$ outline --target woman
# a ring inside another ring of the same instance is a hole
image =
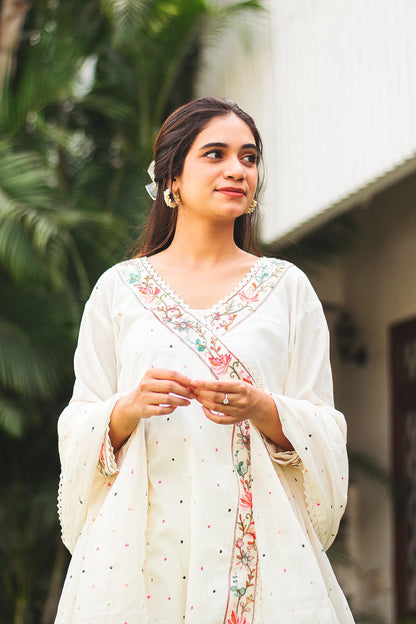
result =
[[[109,269],[99,280],[85,308],[75,359],[76,380],[72,400],[59,419],[59,431],[62,468],[59,505],[64,542],[73,554],[56,619],[57,624],[180,624],[279,624],[328,624],[353,622],[351,615],[324,552],[334,539],[346,500],[347,470],[344,417],[333,408],[327,330],[320,304],[304,274],[287,262],[259,257],[255,245],[256,200],[262,141],[252,119],[232,102],[204,97],[180,108],[167,119],[156,140],[154,169],[156,193],[143,246],[132,259]]]

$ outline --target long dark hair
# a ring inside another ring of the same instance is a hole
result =
[[[167,207],[164,200],[163,193],[173,179],[182,173],[184,162],[189,150],[197,136],[214,117],[222,116],[232,113],[245,122],[253,134],[259,155],[259,164],[262,160],[262,141],[258,130],[252,118],[235,103],[229,100],[210,97],[203,97],[195,100],[178,108],[167,119],[162,126],[155,141],[154,152],[155,165],[154,170],[157,195],[150,212],[146,230],[133,247],[131,255],[136,256],[150,256],[167,248],[172,242],[176,228],[177,210]],[[244,214],[236,219],[234,227],[234,239],[237,246],[256,255],[261,255],[257,246],[258,209],[252,214]]]

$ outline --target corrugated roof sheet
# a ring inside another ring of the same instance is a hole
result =
[[[416,168],[416,2],[412,0],[307,0],[295,3],[291,0],[275,0],[268,3],[269,11],[267,19],[253,21],[254,49],[248,52],[234,39],[227,38],[226,55],[220,45],[211,56],[207,72],[201,83],[201,92],[212,92],[234,99],[253,115],[263,134],[267,169],[267,181],[264,199],[265,213],[263,235],[267,242],[301,231],[362,200],[382,186]],[[222,58],[220,67],[216,53]]]

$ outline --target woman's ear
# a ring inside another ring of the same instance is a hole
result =
[[[179,183],[176,177],[172,178],[170,185],[169,186],[169,187],[172,191],[174,193],[178,192],[180,187]]]

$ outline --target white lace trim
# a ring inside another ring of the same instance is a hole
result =
[[[313,503],[311,493],[310,495],[309,487],[306,480],[304,474],[304,492],[305,498],[308,514],[312,524],[314,530],[320,541],[322,541],[320,532],[319,523],[316,510],[316,504]]]
[[[63,512],[63,470],[61,469],[59,480],[58,490],[57,503],[58,517],[61,529],[61,537],[62,541],[65,545],[67,544],[66,537],[66,532],[64,531]]]
[[[314,530],[320,540],[320,534],[319,523],[317,515],[316,506],[309,491],[309,487],[305,478],[305,471],[303,468],[303,463],[301,458],[297,451],[277,451],[278,447],[263,434],[261,435],[267,451],[272,461],[282,466],[302,469],[305,501],[308,514]]]
[[[119,470],[116,459],[113,447],[109,436],[110,424],[108,424],[105,432],[103,444],[101,450],[100,456],[98,462],[98,469],[103,476],[108,477],[118,474]]]
[[[191,308],[160,276],[147,257],[143,256],[138,259],[153,278],[175,301],[178,305],[189,312],[204,316],[209,316],[214,313],[219,311],[230,299],[234,298],[241,289],[244,288],[256,273],[261,265],[268,260],[266,257],[261,257],[255,262],[250,270],[233,290],[232,292],[227,295],[217,303],[208,308],[202,309]]]

